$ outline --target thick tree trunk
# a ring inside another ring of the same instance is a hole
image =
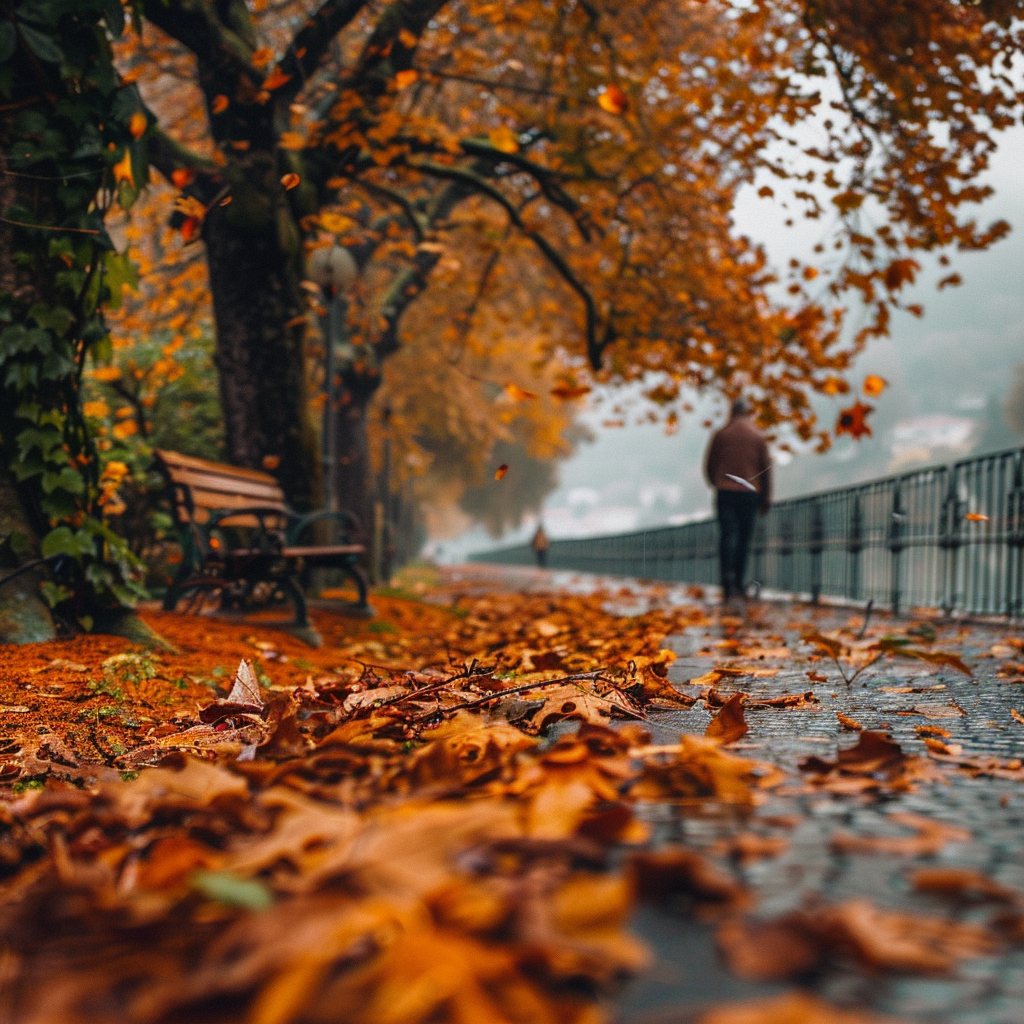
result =
[[[334,492],[338,508],[352,512],[358,517],[362,528],[361,541],[369,546],[372,539],[374,522],[373,511],[374,506],[368,432],[368,410],[373,395],[359,391],[346,393],[349,399],[335,413],[335,439]]]
[[[215,361],[219,371],[219,386],[225,421],[228,461],[251,468],[270,468],[281,482],[289,501],[300,511],[319,504],[318,444],[311,423],[306,382],[303,306],[298,288],[297,255],[283,250],[275,220],[260,220],[251,227],[233,221],[229,213],[209,215],[204,231],[217,332]]]
[[[42,566],[18,572],[39,558],[36,537],[11,474],[0,467],[0,644],[40,642],[55,639],[56,633],[50,611],[39,595],[39,585],[44,573]]]

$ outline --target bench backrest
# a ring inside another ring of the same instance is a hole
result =
[[[255,507],[288,511],[283,492],[276,479],[268,473],[242,468],[163,450],[158,450],[154,453],[171,486],[173,512],[177,525],[202,524],[208,521],[212,512],[235,508],[241,509]],[[226,527],[256,527],[260,524],[254,515],[238,515],[220,520]],[[287,524],[283,514],[279,523],[267,522],[268,527],[282,528]]]

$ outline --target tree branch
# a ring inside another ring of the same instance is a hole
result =
[[[577,294],[584,304],[586,316],[585,330],[587,353],[591,366],[596,370],[600,369],[603,351],[614,335],[605,330],[603,339],[598,338],[599,317],[595,301],[587,289],[575,274],[560,253],[538,232],[528,227],[522,219],[519,212],[507,197],[478,174],[467,169],[438,164],[432,161],[417,161],[408,163],[412,168],[433,176],[461,182],[472,190],[486,195],[503,208],[516,228],[531,240],[561,277]]]
[[[385,199],[401,208],[410,227],[416,237],[417,243],[422,243],[424,239],[424,232],[418,215],[409,200],[399,193],[378,184],[356,177],[350,179],[351,184],[361,187],[373,194]]]
[[[585,211],[581,211],[579,203],[560,186],[557,173],[517,153],[507,153],[499,150],[488,142],[475,139],[461,141],[461,147],[465,153],[488,161],[494,165],[507,163],[530,175],[538,184],[546,198],[569,213],[585,241],[591,241],[590,225]]]
[[[187,169],[200,173],[218,176],[223,170],[211,160],[195,152],[171,137],[154,120],[148,138],[150,163],[170,181],[174,170]]]
[[[195,54],[205,75],[226,67],[238,74],[247,74],[255,83],[262,81],[263,76],[251,63],[252,47],[237,33],[226,27],[217,17],[214,5],[200,0],[146,0],[144,12],[147,19]]]
[[[325,0],[315,14],[305,22],[295,35],[278,65],[278,69],[284,74],[289,75],[292,79],[275,92],[277,103],[290,103],[305,85],[309,78],[328,54],[333,40],[342,29],[351,22],[366,5],[366,0]]]

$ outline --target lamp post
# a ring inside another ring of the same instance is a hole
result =
[[[323,467],[325,508],[335,511],[334,478],[335,446],[334,413],[335,409],[334,368],[335,344],[346,339],[346,306],[344,292],[358,274],[357,264],[347,249],[335,241],[330,247],[315,250],[308,261],[307,271],[310,279],[319,286],[324,297],[327,312],[322,319],[322,331],[325,348],[325,403],[323,417],[322,461]]]

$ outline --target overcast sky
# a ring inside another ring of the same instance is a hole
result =
[[[875,436],[858,442],[841,438],[827,455],[803,454],[776,469],[776,496],[787,497],[878,477],[912,466],[914,450],[919,464],[957,458],[957,453],[934,445],[944,435],[956,440],[974,421],[978,424],[967,443],[977,449],[989,403],[1002,401],[1012,383],[1014,365],[1024,364],[1024,127],[1005,132],[986,178],[996,193],[976,211],[979,224],[1005,218],[1014,227],[1009,236],[984,253],[949,253],[953,266],[944,269],[927,263],[915,286],[906,290],[904,302],[924,305],[924,317],[895,314],[889,339],[870,343],[848,378],[856,389],[867,373],[877,373],[891,381],[870,420]],[[711,497],[702,477],[701,464],[710,431],[701,424],[709,416],[720,426],[725,412],[720,400],[703,399],[671,438],[658,426],[635,424],[643,408],[637,404],[625,428],[603,428],[617,395],[583,415],[596,438],[559,467],[560,486],[545,502],[545,521],[555,537],[568,525],[588,533],[617,532],[682,515],[711,511]],[[793,254],[805,255],[816,240],[812,226],[784,229],[785,213],[769,200],[758,200],[750,188],[737,207],[737,230],[765,243],[779,267]],[[448,558],[495,546],[483,530],[475,530],[446,547]],[[840,409],[854,400],[849,395],[815,401],[823,424],[831,427]],[[960,272],[965,284],[939,292],[934,288],[941,275]],[[530,535],[533,523],[499,542],[506,545]],[[582,516],[588,504],[596,514]],[[572,522],[564,511],[574,509]]]

